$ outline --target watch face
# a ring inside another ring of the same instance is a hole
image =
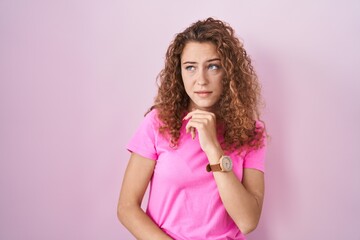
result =
[[[222,159],[222,165],[223,171],[231,171],[233,166],[231,158],[227,156],[224,156]]]

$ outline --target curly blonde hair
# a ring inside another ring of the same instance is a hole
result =
[[[182,126],[182,119],[188,110],[190,99],[185,90],[181,74],[181,55],[185,45],[189,42],[210,42],[214,44],[220,57],[223,70],[224,68],[223,88],[223,92],[218,103],[218,110],[216,113],[217,118],[224,128],[223,134],[224,138],[224,150],[235,151],[240,152],[243,147],[260,148],[263,144],[263,139],[265,128],[256,126],[256,122],[259,118],[260,86],[250,58],[247,54],[242,44],[236,36],[233,29],[225,22],[211,18],[205,20],[196,22],[182,32],[177,34],[175,38],[166,51],[165,66],[157,78],[159,86],[158,91],[154,104],[150,110],[154,108],[158,109],[158,116],[163,125],[160,128],[160,133],[170,138],[171,145],[175,146],[179,144],[180,130]]]

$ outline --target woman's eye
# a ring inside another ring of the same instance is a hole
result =
[[[211,64],[207,67],[211,70],[216,70],[220,68],[220,66],[215,64]]]
[[[195,67],[193,66],[187,66],[184,68],[188,71],[194,71],[195,69]]]

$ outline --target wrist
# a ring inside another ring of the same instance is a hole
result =
[[[231,158],[228,156],[223,155],[220,159],[218,164],[211,164],[209,163],[206,167],[206,171],[209,172],[219,172],[217,171],[225,172],[229,172],[232,170],[233,166],[233,164]]]
[[[225,154],[220,146],[215,146],[217,147],[214,147],[205,152],[207,156],[208,160],[210,164],[215,164],[219,163],[220,158]]]

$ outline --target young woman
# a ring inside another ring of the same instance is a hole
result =
[[[264,190],[264,160],[266,135],[264,125],[259,119],[258,109],[260,94],[259,84],[250,59],[231,27],[222,21],[209,18],[203,21],[198,21],[177,35],[167,50],[165,65],[159,76],[159,90],[153,106],[146,115],[142,123],[130,141],[127,147],[131,155],[123,181],[118,207],[118,217],[122,224],[138,239],[214,239],[245,239],[245,235],[255,229],[259,221],[263,202]],[[150,189],[147,209],[145,213],[141,208],[142,199],[150,182]]]

